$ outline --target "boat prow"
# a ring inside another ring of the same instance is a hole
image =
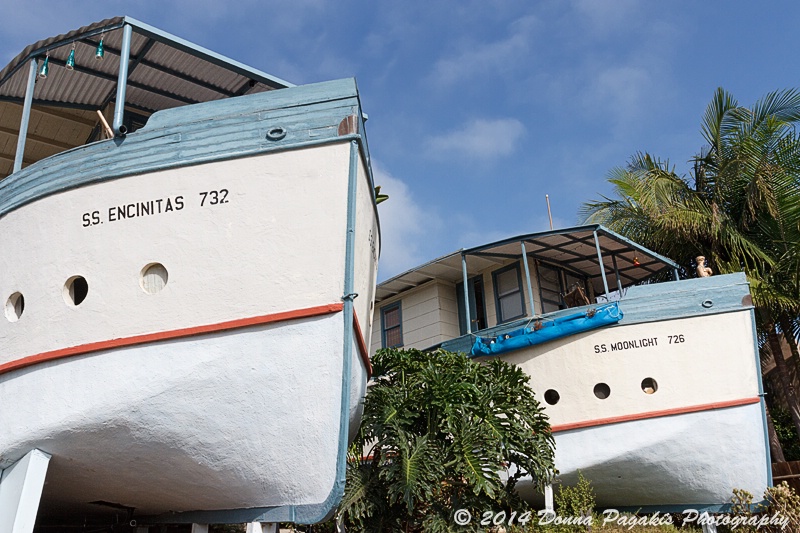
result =
[[[227,98],[156,109],[143,127],[46,156],[38,144],[28,151],[36,160],[0,181],[1,296],[6,305],[0,328],[0,469],[8,470],[35,449],[50,455],[40,512],[42,523],[99,520],[109,512],[157,522],[317,522],[333,511],[343,492],[347,445],[358,425],[370,367],[367,351],[380,238],[368,150],[357,86],[352,78],[294,88],[127,18],[108,20],[33,46],[1,73],[0,91],[16,90],[21,66],[49,54],[51,76],[36,85],[36,99],[67,94],[70,74],[105,79],[97,66],[80,68],[88,45],[104,38],[107,53],[128,49],[139,67],[128,75],[128,110],[209,93],[233,93]],[[76,44],[78,62],[72,74],[58,64]],[[185,72],[188,59],[194,67],[208,67],[206,81]],[[80,113],[64,111],[60,120],[80,121]],[[164,94],[176,78],[187,84]]]

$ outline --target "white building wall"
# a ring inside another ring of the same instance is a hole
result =
[[[458,306],[455,285],[451,284],[439,283],[439,291],[441,338],[440,343],[460,336],[460,330],[458,316]]]
[[[431,281],[422,285],[377,303],[374,310],[373,319],[374,328],[370,350],[371,355],[382,347],[382,332],[381,309],[401,301],[403,343],[406,348],[424,349],[460,336],[458,313],[459,303],[457,299],[456,284],[438,281]],[[526,316],[532,316],[530,301],[523,262],[519,259],[507,261],[486,269],[479,273],[483,282],[486,318],[488,327],[497,326],[497,316],[492,273],[514,263],[519,264]],[[529,258],[529,267],[534,298],[535,312],[540,315],[542,309],[535,260]]]

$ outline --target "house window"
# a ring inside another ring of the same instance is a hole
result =
[[[586,295],[587,287],[584,279],[562,269],[538,262],[537,268],[540,293],[542,304],[542,312],[547,313],[563,309],[569,306],[583,305],[588,302],[579,302],[577,298],[573,298],[572,301],[565,301],[565,296],[578,286],[582,289],[584,297]]]
[[[539,281],[540,293],[542,304],[542,312],[547,313],[555,311],[563,308],[561,295],[563,291],[560,269],[539,263],[537,268]]]
[[[403,346],[402,331],[402,319],[400,302],[386,307],[381,310],[382,326],[382,348],[391,348]]]
[[[497,324],[525,316],[524,298],[522,288],[520,270],[518,264],[513,264],[492,273],[493,280],[497,313]]]

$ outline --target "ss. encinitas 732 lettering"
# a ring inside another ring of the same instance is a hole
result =
[[[83,213],[81,218],[83,228],[102,224],[106,221],[110,222],[180,211],[186,206],[184,195],[177,195],[167,197],[127,203],[109,207],[102,212],[106,213],[105,221],[100,210]],[[229,192],[227,188],[217,190],[203,191],[198,193],[198,206],[205,207],[229,203]]]

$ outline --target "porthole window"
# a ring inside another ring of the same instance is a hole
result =
[[[641,387],[644,393],[649,394],[654,394],[658,389],[658,385],[655,379],[649,377],[642,380]]]
[[[11,322],[16,322],[21,316],[24,310],[24,297],[20,292],[16,292],[8,298],[5,307],[5,314],[7,319]]]
[[[81,276],[74,276],[69,278],[65,284],[63,294],[65,301],[68,305],[78,306],[84,301],[88,294],[88,284],[85,278]]]
[[[558,403],[560,399],[560,395],[557,391],[553,389],[548,389],[544,394],[544,398],[546,403],[550,405],[554,405]]]
[[[597,398],[602,399],[607,399],[610,395],[610,387],[605,383],[598,383],[594,388],[594,393]]]
[[[161,291],[166,285],[168,281],[168,273],[165,267],[159,263],[153,263],[146,266],[142,271],[140,277],[140,285],[145,292],[149,294],[155,294]]]

